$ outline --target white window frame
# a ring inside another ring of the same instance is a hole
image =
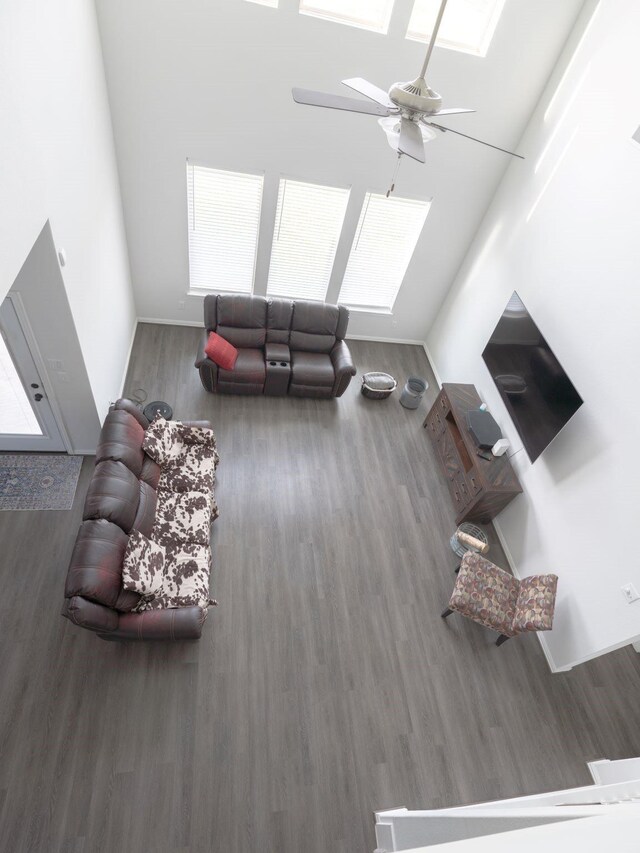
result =
[[[218,168],[207,163],[188,158],[186,162],[186,171],[187,233],[188,282],[187,295],[194,296],[203,296],[214,293],[253,294],[255,290],[257,257],[259,248],[263,208],[265,176],[263,172],[242,172]],[[190,242],[192,229],[191,225],[192,211],[192,186],[189,182],[193,175],[190,171],[190,167],[201,168],[224,174],[260,179],[259,209],[255,243],[253,257],[251,288],[249,291],[222,287],[206,287],[191,284],[191,246]]]
[[[373,196],[382,199],[386,197],[386,193],[367,190],[364,194],[355,231],[347,260],[344,267],[338,298],[338,302],[348,307],[350,311],[372,314],[392,315],[398,297],[404,284],[406,276],[424,229],[433,201],[432,197],[399,196],[398,200],[421,203],[427,206],[425,216],[416,241],[409,257],[403,274],[392,301],[389,306],[359,304],[353,304],[343,297],[344,282],[353,251],[357,251],[357,246],[366,217],[366,212],[368,205],[368,199]],[[393,202],[393,196],[389,199]]]
[[[327,296],[335,270],[337,251],[344,233],[346,219],[351,197],[351,186],[328,184],[318,180],[312,180],[289,174],[279,174],[278,187],[276,197],[276,208],[274,218],[271,251],[266,278],[266,295],[276,298],[304,299],[309,301],[326,302]],[[331,268],[324,293],[321,299],[295,293],[277,294],[269,291],[269,283],[272,262],[279,224],[277,206],[280,190],[280,186],[283,181],[288,182],[344,191],[347,194],[341,223],[337,236]]]
[[[446,39],[441,35],[442,28],[436,42],[436,46],[465,53],[482,58],[486,57],[492,40],[503,12],[506,0],[494,0],[495,4],[481,44],[473,47],[466,43],[450,39]],[[421,0],[414,0],[411,14],[406,34],[406,39],[423,43],[428,43],[431,37],[431,33],[420,33],[411,30],[411,21],[415,6]],[[444,20],[446,20],[447,10],[445,10]],[[450,0],[451,4],[455,0]]]
[[[313,0],[299,0],[299,13],[305,15],[336,23],[386,35],[388,32],[390,21],[393,13],[395,0],[387,0],[388,4],[388,9],[386,20],[377,25],[372,23],[364,19],[353,18],[346,16],[341,17],[331,13],[323,9],[314,8]]]

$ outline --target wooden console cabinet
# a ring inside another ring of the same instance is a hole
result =
[[[428,431],[433,443],[457,513],[456,522],[471,521],[486,523],[494,518],[522,489],[506,454],[486,460],[477,454],[477,448],[467,426],[466,413],[470,410],[478,408],[482,402],[473,385],[445,383],[423,424]]]

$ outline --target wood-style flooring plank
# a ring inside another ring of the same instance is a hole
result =
[[[1,560],[0,851],[137,853],[141,850],[240,853],[369,853],[374,847],[373,810],[388,807],[442,807],[590,783],[586,760],[640,755],[638,656],[629,647],[562,674],[551,675],[535,635],[522,636],[497,649],[492,633],[456,615],[443,622],[439,615],[451,592],[455,560],[448,543],[455,526],[449,495],[420,422],[438,390],[421,347],[350,342],[360,374],[339,401],[211,395],[202,390],[193,362],[200,333],[198,329],[140,324],[134,345],[126,387],[172,403],[177,418],[212,420],[221,453],[217,489],[220,517],[214,526],[212,594],[218,599],[198,643],[108,644],[60,618],[65,576],[93,460],[85,460],[73,509],[67,512],[0,512]],[[431,383],[420,412],[401,408],[397,393],[385,403],[365,400],[358,391],[362,371],[391,371],[402,385],[410,373],[424,376]],[[491,559],[504,566],[504,555],[490,527]]]

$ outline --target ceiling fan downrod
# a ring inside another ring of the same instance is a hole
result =
[[[422,68],[420,73],[419,78],[424,80],[435,44],[439,30],[446,6],[448,0],[442,0],[441,5],[436,20]]]

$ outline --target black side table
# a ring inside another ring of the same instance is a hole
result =
[[[170,420],[173,416],[173,409],[169,404],[163,401],[153,401],[146,405],[143,411],[143,413],[150,422],[153,421],[158,414],[167,420]]]

